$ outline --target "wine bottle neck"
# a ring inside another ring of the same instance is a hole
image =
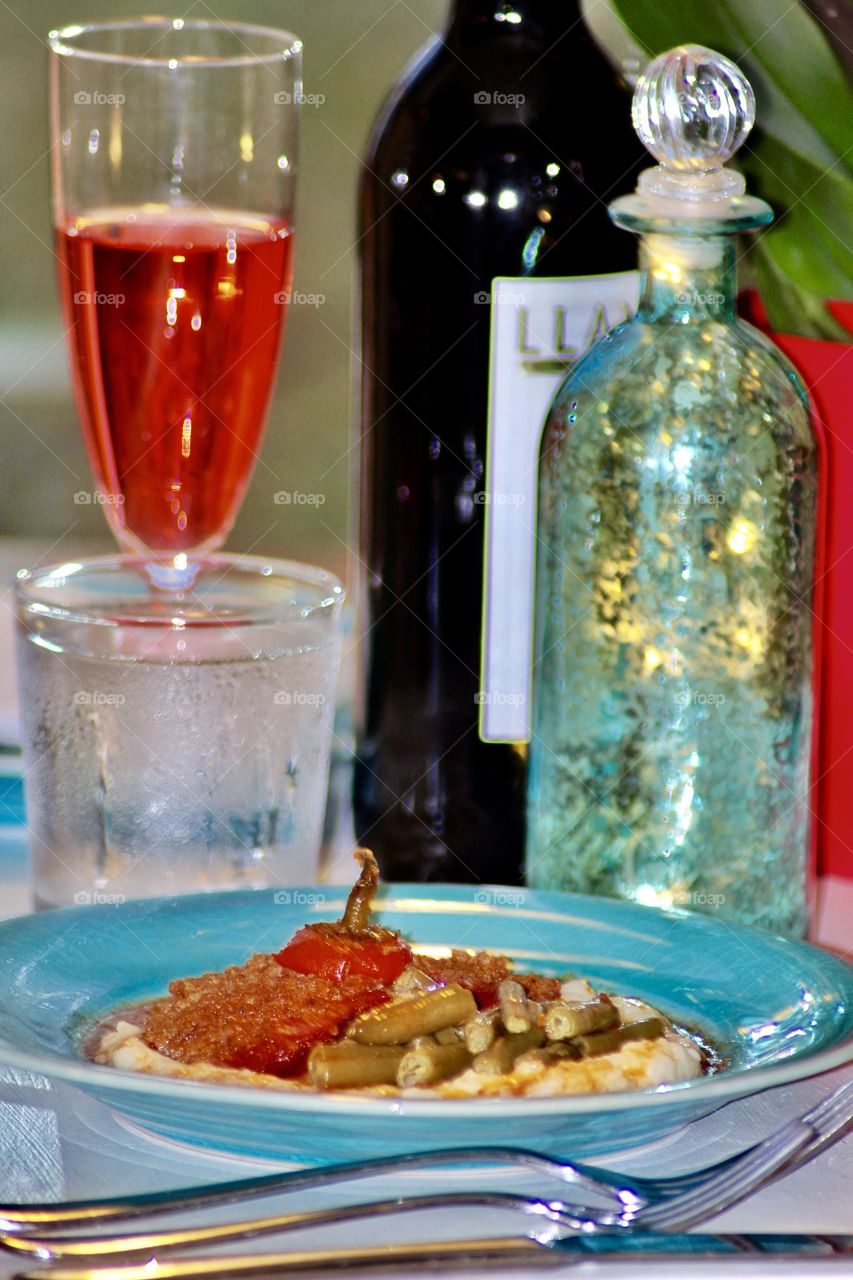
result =
[[[581,20],[579,0],[453,0],[450,17],[450,30],[478,28],[482,30],[503,31],[546,38],[558,38],[566,33]]]
[[[734,317],[737,283],[736,260],[736,239],[733,234],[703,237],[672,234],[646,234],[640,240],[641,295],[638,313],[641,319],[652,322],[687,323],[713,318],[726,321]]]

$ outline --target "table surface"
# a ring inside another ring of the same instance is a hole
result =
[[[0,1066],[0,1201],[62,1200],[137,1193],[270,1172],[275,1166],[198,1151],[146,1135],[118,1114],[70,1086]],[[762,1138],[853,1075],[853,1066],[737,1101],[653,1145],[607,1158],[607,1163],[630,1172],[664,1174],[708,1164]],[[815,1161],[701,1228],[711,1233],[853,1233],[853,1133]],[[410,1174],[257,1202],[252,1207],[219,1211],[224,1220],[294,1209],[327,1207],[363,1199],[471,1188],[555,1195],[553,1182],[504,1170],[448,1171]],[[479,1210],[432,1212],[364,1226],[349,1224],[343,1233],[327,1229],[237,1246],[238,1253],[291,1247],[302,1249],[522,1233],[520,1222],[509,1213]],[[0,752],[0,918],[20,914],[31,908],[18,759]],[[640,1272],[695,1278],[743,1274],[810,1276],[825,1269],[825,1262],[804,1259],[782,1265],[768,1256],[687,1263],[584,1263],[585,1276],[635,1276]],[[853,885],[840,881],[823,887],[821,937],[840,948],[849,937],[849,921],[853,912]],[[8,650],[9,628],[0,609],[0,721],[15,716],[9,709]],[[492,1266],[477,1274],[495,1280],[524,1273]],[[0,1280],[15,1275],[16,1261],[0,1257]],[[853,1259],[836,1261],[832,1272],[853,1275]],[[577,1272],[577,1264],[567,1263],[548,1272],[558,1278]]]
[[[277,1166],[198,1151],[148,1135],[99,1102],[68,1085],[15,1070],[0,1068],[0,1202],[73,1199],[143,1192],[268,1172]],[[607,1163],[631,1172],[665,1174],[712,1163],[771,1133],[853,1074],[853,1065],[822,1076],[740,1099],[655,1144],[607,1158]],[[731,1233],[853,1233],[853,1133],[815,1161],[704,1226],[702,1230]],[[260,1201],[244,1210],[221,1210],[223,1220],[293,1209],[326,1207],[362,1199],[460,1189],[465,1185],[492,1190],[514,1190],[532,1194],[561,1194],[551,1181],[504,1170],[446,1171],[410,1173],[364,1183]],[[386,1223],[348,1226],[343,1234],[324,1228],[288,1238],[299,1249],[474,1236],[520,1234],[520,1223],[509,1213],[477,1209],[426,1213]],[[3,803],[3,760],[0,756],[0,811],[8,821],[0,830],[0,914],[10,916],[30,909],[25,839],[13,788]],[[781,1264],[768,1257],[673,1265],[674,1275],[695,1277],[718,1275],[721,1264],[732,1278],[744,1269],[765,1276],[783,1274]],[[637,1274],[638,1265],[588,1262],[584,1274],[620,1277]],[[822,1262],[803,1260],[783,1265],[786,1277],[815,1275]],[[240,1252],[289,1246],[281,1239],[240,1246]],[[0,1258],[0,1280],[15,1274],[15,1261]],[[490,1280],[522,1272],[489,1267]],[[837,1262],[834,1269],[853,1276],[853,1260]],[[577,1268],[567,1264],[547,1273],[566,1277]],[[7,757],[6,775],[14,775],[15,762]]]

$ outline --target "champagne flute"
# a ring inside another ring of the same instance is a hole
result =
[[[174,586],[192,577],[192,564],[222,545],[235,519],[256,461],[279,357],[291,284],[302,42],[286,32],[251,25],[153,17],[64,28],[50,34],[54,206],[61,290],[79,416],[101,503],[122,550],[143,558],[154,586]]]

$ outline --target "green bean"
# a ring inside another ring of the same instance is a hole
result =
[[[520,983],[512,979],[505,979],[499,984],[498,995],[502,1022],[507,1031],[511,1033],[520,1033],[530,1029],[533,1019],[524,988]]]
[[[406,1050],[397,1070],[396,1080],[399,1087],[425,1086],[441,1081],[458,1074],[471,1064],[471,1055],[463,1043],[458,1041],[453,1044],[424,1045]]]
[[[616,1051],[624,1044],[634,1040],[653,1039],[663,1034],[665,1027],[664,1019],[657,1017],[624,1025],[615,1029],[587,1035],[579,1035],[573,1042],[581,1051],[586,1058]]]
[[[533,1027],[524,1032],[499,1036],[489,1048],[475,1057],[472,1066],[479,1073],[489,1075],[500,1075],[509,1072],[520,1055],[530,1050],[541,1046],[545,1039],[545,1034],[541,1029]]]
[[[618,1011],[607,999],[601,998],[593,1001],[577,1004],[560,1001],[552,1004],[547,1008],[545,1016],[545,1029],[549,1040],[568,1040],[580,1035],[596,1031],[605,1031],[617,1025],[619,1021]]]
[[[404,996],[414,995],[437,988],[438,984],[427,974],[413,965],[408,965],[393,983],[391,988],[395,995]]]
[[[530,1050],[522,1054],[516,1059],[515,1066],[517,1068],[529,1063],[545,1067],[550,1066],[559,1061],[570,1060],[580,1060],[581,1052],[573,1043],[558,1041],[543,1045],[541,1048]]]
[[[500,1010],[498,1006],[493,1006],[485,1010],[477,1012],[465,1022],[463,1030],[466,1046],[472,1054],[478,1054],[489,1048],[493,1043],[497,1035],[499,1024]]]
[[[429,1034],[464,1021],[476,1011],[476,1003],[470,991],[454,984],[407,1000],[394,1001],[363,1013],[350,1023],[346,1036],[360,1043],[378,1045],[405,1044],[417,1036]]]
[[[384,1046],[362,1046],[345,1041],[339,1043],[315,1046],[308,1057],[308,1074],[311,1085],[323,1089],[343,1088],[395,1083],[399,1065],[404,1053],[403,1048]]]
[[[462,1027],[458,1025],[440,1029],[436,1032],[434,1038],[437,1043],[441,1045],[451,1045],[458,1044],[463,1041],[463,1031]]]

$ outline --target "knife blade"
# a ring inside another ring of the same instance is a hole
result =
[[[726,1255],[768,1259],[771,1255],[774,1261],[812,1257],[848,1264],[853,1250],[853,1235],[656,1235],[637,1232],[630,1235],[590,1237],[558,1237],[546,1242],[515,1236],[388,1245],[379,1247],[300,1251],[229,1256],[150,1260],[146,1265],[42,1268],[16,1273],[15,1280],[191,1280],[196,1277],[236,1278],[260,1276],[285,1276],[300,1272],[430,1268],[439,1263],[456,1271],[472,1270],[488,1263],[501,1262],[508,1266],[551,1267],[585,1261],[608,1262],[701,1261]]]

